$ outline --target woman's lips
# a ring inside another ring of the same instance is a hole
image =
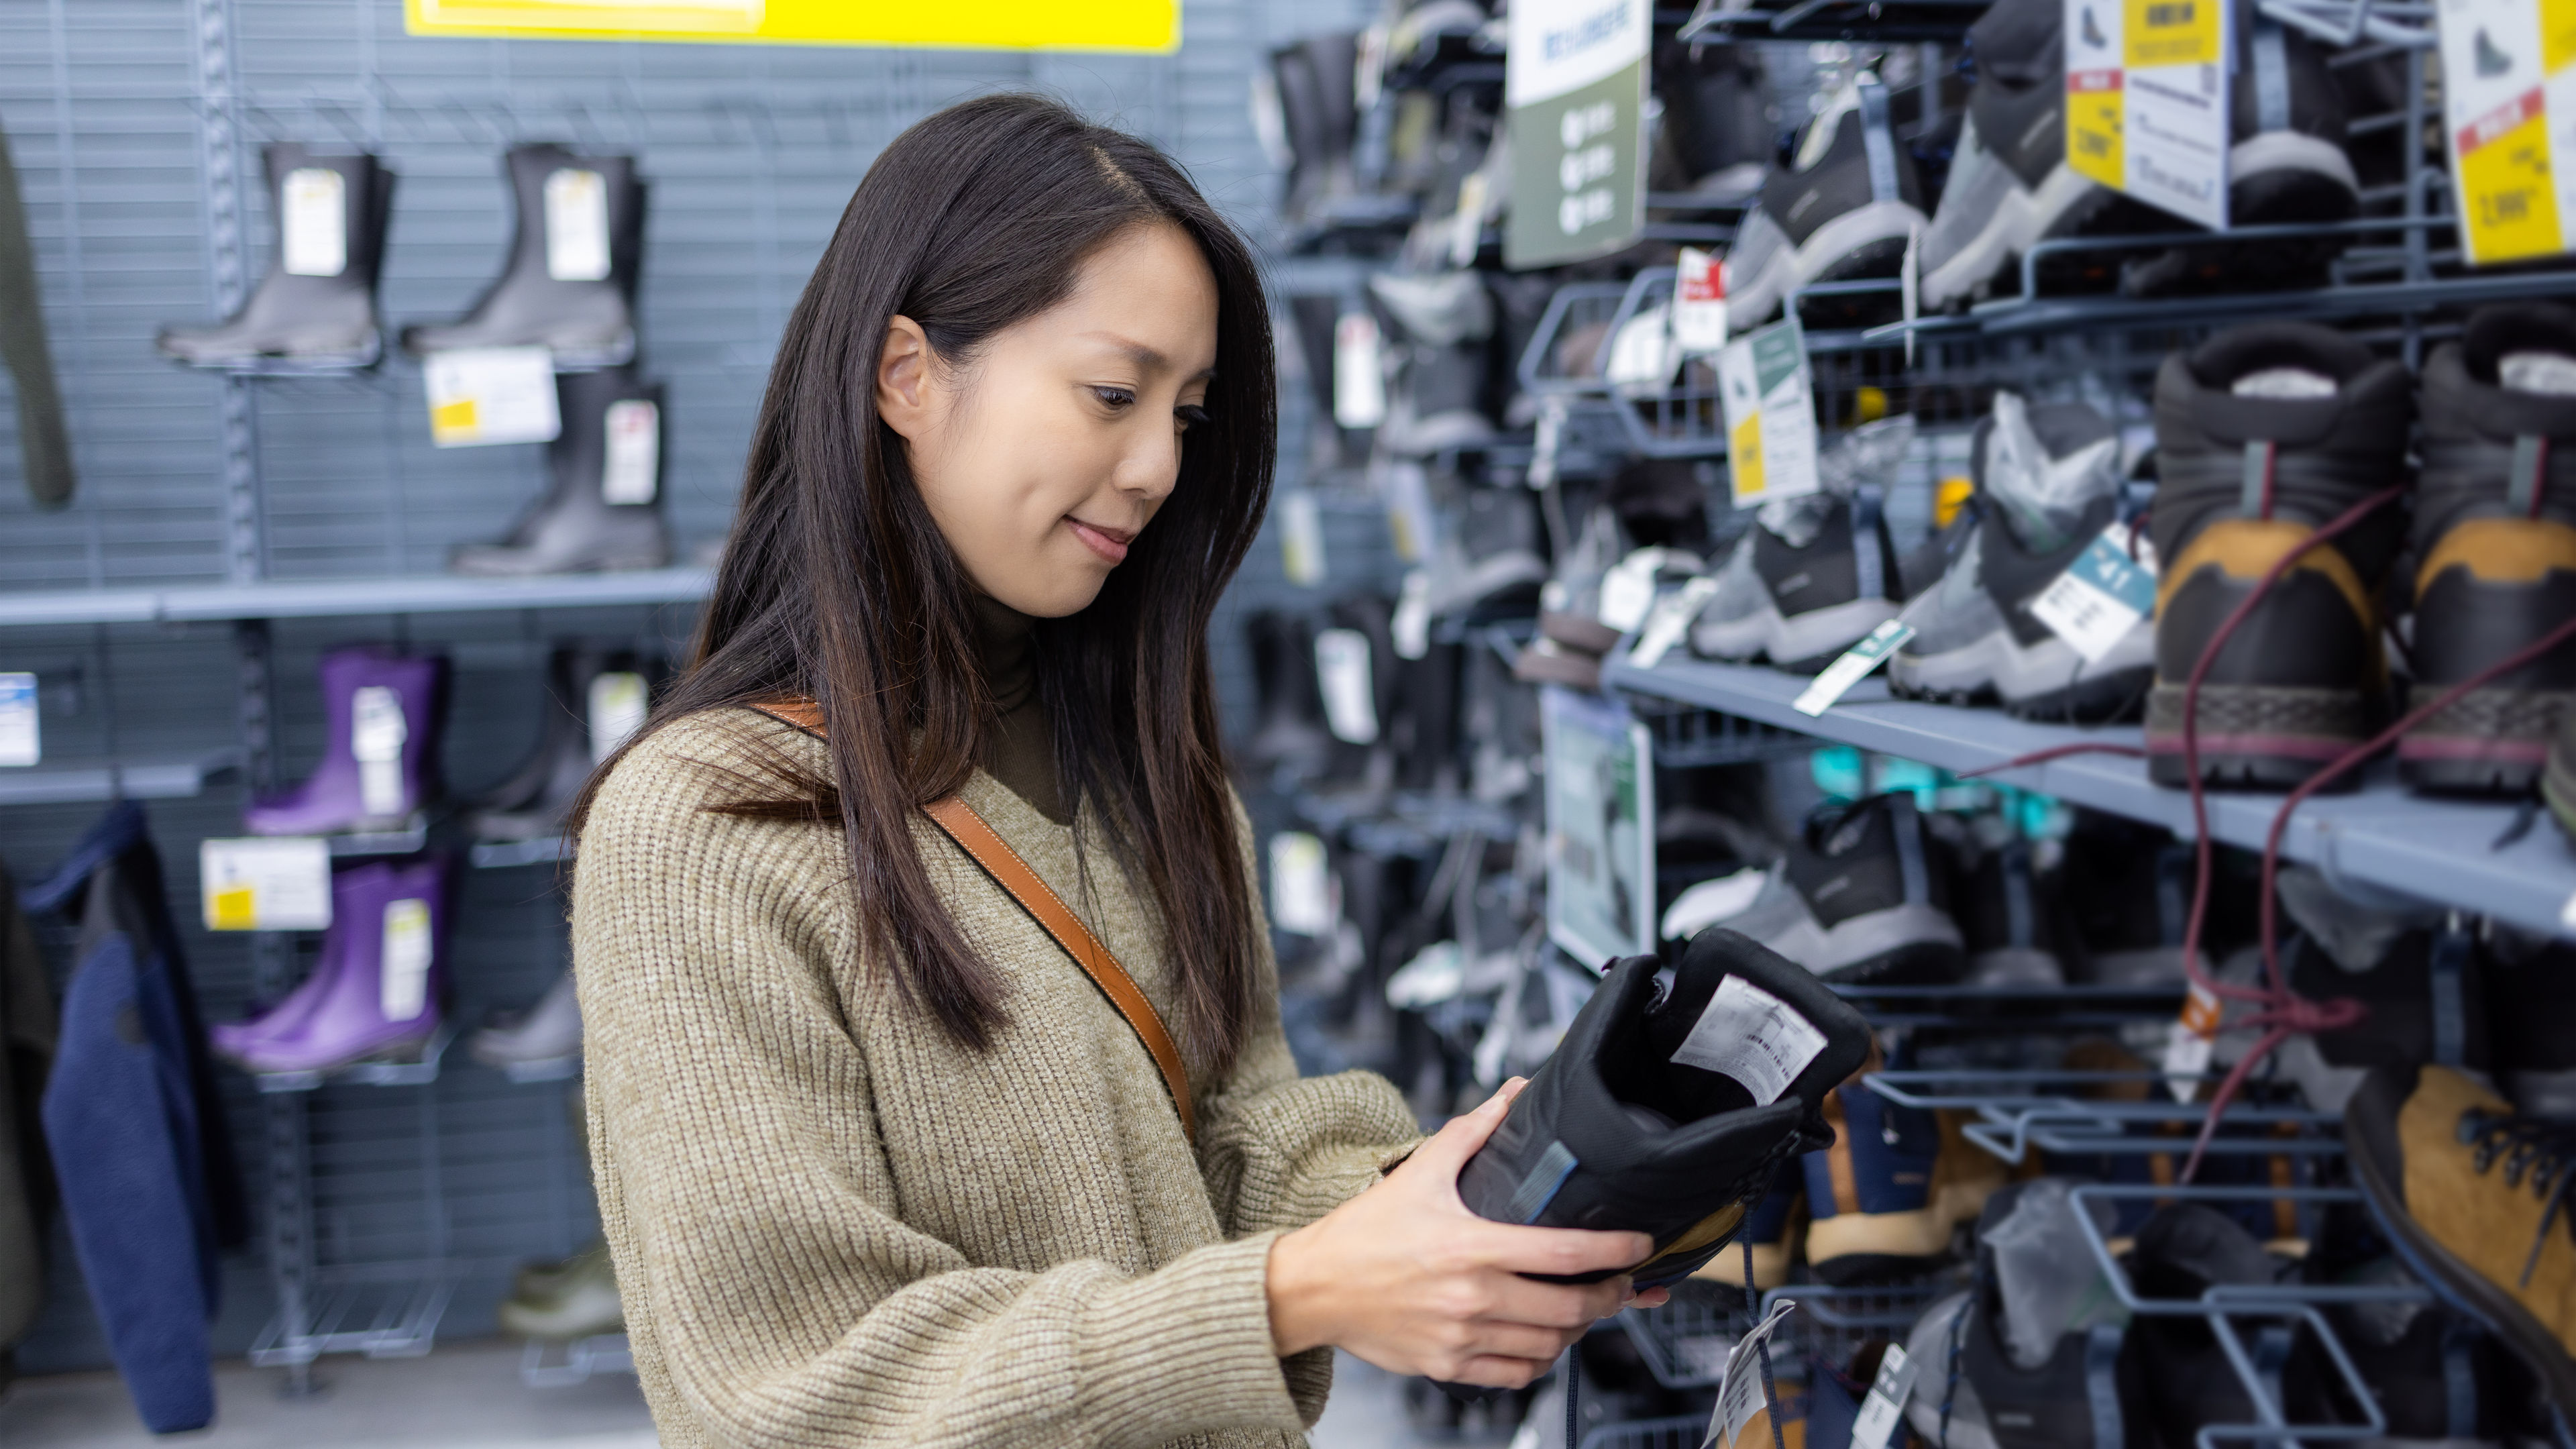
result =
[[[1097,555],[1113,565],[1123,561],[1135,536],[1132,531],[1115,530],[1068,518],[1067,523],[1075,534]]]

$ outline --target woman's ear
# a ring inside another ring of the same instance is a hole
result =
[[[914,440],[929,429],[936,406],[933,394],[932,354],[925,331],[911,318],[897,314],[890,321],[876,373],[876,406],[880,417],[901,436]]]

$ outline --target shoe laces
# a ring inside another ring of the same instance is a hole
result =
[[[2456,1128],[2458,1143],[2474,1147],[2472,1170],[2482,1175],[2502,1161],[2502,1181],[2509,1191],[2525,1186],[2545,1205],[2517,1285],[2527,1287],[2535,1271],[2550,1228],[2560,1220],[2576,1176],[2576,1123],[2553,1121],[2515,1113],[2498,1113],[2472,1108],[2462,1113]],[[2571,1233],[2576,1233],[2576,1218],[2570,1218]]]

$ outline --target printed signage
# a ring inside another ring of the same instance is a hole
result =
[[[863,45],[1170,53],[1180,45],[1180,0],[1087,0],[1077,5],[1054,0],[982,0],[972,5],[923,5],[881,0],[405,0],[406,30],[415,35],[491,36],[569,39]]]
[[[2227,226],[2227,161],[2229,150],[2229,3],[2225,0],[2064,0],[2067,165],[2078,174],[2214,230]]]
[[[1550,937],[1576,959],[1598,970],[1615,958],[1653,949],[1656,906],[1651,738],[1647,728],[1610,701],[1549,686],[1541,691],[1545,777],[1547,916]]]
[[[1728,343],[1717,357],[1721,398],[1728,435],[1731,492],[1734,505],[1744,507],[1815,493],[1821,486],[1812,378],[1799,323],[1792,317]]]
[[[2564,6],[2521,0],[2450,0],[2439,8],[2442,85],[2463,240],[2472,263],[2487,264],[2559,253],[2576,234],[2576,176],[2552,162],[2552,125],[2576,116],[2576,28]]]
[[[1510,9],[1506,75],[1512,201],[1504,235],[1504,264],[1518,270],[1601,256],[1632,244],[1643,221],[1643,114],[1650,15],[1647,0],[1516,0]]]

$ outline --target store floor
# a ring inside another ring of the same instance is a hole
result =
[[[405,1360],[327,1359],[316,1369],[323,1391],[307,1399],[286,1399],[278,1393],[283,1375],[235,1361],[218,1366],[218,1423],[208,1431],[156,1439],[143,1430],[118,1379],[108,1372],[24,1378],[0,1399],[0,1443],[12,1449],[122,1449],[152,1445],[186,1445],[214,1449],[432,1449],[653,1449],[656,1440],[634,1379],[611,1375],[566,1388],[531,1389],[520,1380],[518,1344],[487,1340],[441,1346],[427,1358]],[[1314,1449],[1407,1449],[1426,1442],[1408,1431],[1398,1379],[1346,1355],[1338,1362],[1336,1391],[1312,1438]]]

